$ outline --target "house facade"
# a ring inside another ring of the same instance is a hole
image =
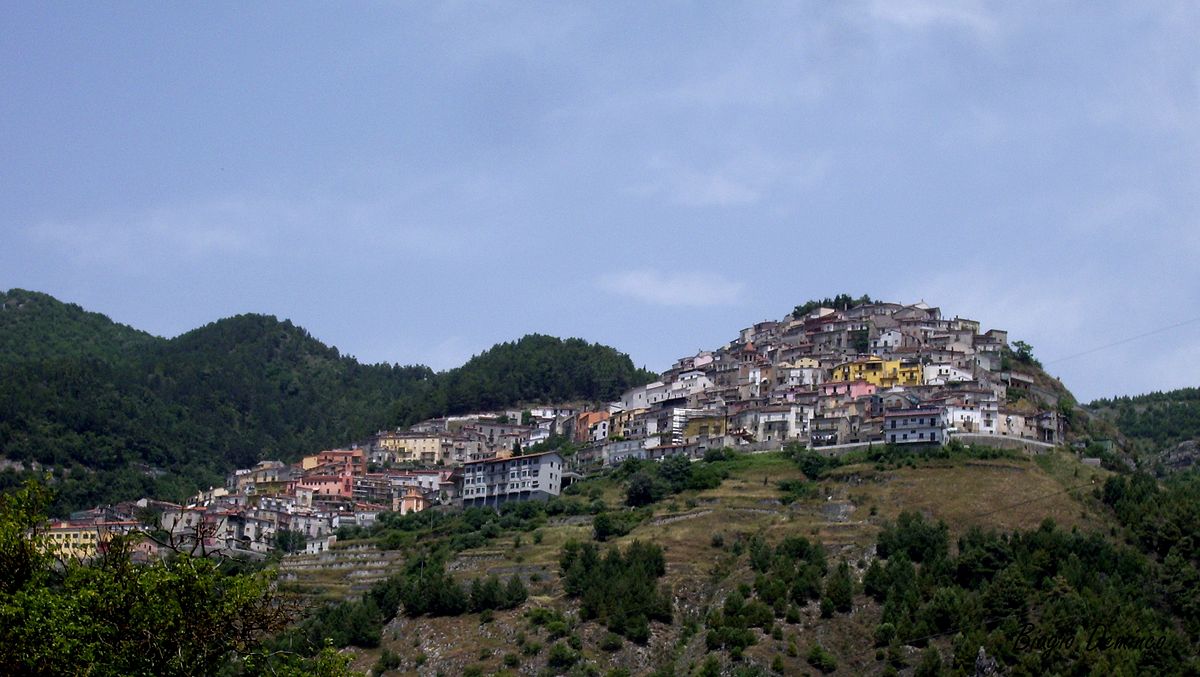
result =
[[[461,495],[464,506],[497,506],[508,501],[546,500],[560,494],[563,469],[563,458],[556,452],[548,452],[540,454],[470,462],[463,465]]]
[[[946,440],[946,429],[945,410],[940,407],[929,407],[897,410],[885,412],[883,432],[885,442],[896,444],[943,444]]]

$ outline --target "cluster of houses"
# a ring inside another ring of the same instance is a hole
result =
[[[226,486],[200,493],[185,506],[157,504],[162,530],[180,543],[260,554],[280,546],[284,532],[294,547],[298,535],[308,553],[328,548],[340,526],[369,526],[380,512],[411,513],[437,505],[494,506],[513,500],[546,500],[582,473],[633,458],[653,460],[680,454],[698,458],[709,448],[727,447],[749,451],[775,449],[794,443],[829,450],[869,444],[940,444],[957,435],[991,436],[1058,445],[1064,435],[1054,393],[1011,366],[1006,331],[981,331],[977,320],[943,318],[939,309],[923,304],[868,303],[845,309],[821,308],[748,327],[725,346],[680,359],[655,382],[630,389],[606,406],[545,406],[427,420],[404,430],[382,431],[345,449],[325,450],[292,464],[269,460],[228,475]],[[51,538],[93,552],[105,539],[97,534],[138,528],[131,512],[104,514],[50,526]],[[91,532],[91,542],[80,541],[71,529]]]
[[[192,552],[263,556],[278,548],[316,554],[331,548],[341,527],[370,527],[381,512],[416,513],[437,505],[474,505],[495,507],[512,500],[545,500],[560,493],[565,467],[559,452],[513,455],[512,449],[485,459],[425,468],[419,460],[405,468],[368,466],[368,448],[324,450],[292,464],[271,460],[229,474],[225,487],[213,487],[194,496],[184,505],[146,499],[73,513],[69,519],[51,521],[42,531],[47,544],[61,556],[88,559],[104,551],[114,536],[140,532],[146,536],[136,540],[135,558],[152,558],[171,550]]]
[[[798,442],[813,447],[842,447],[878,443],[939,444],[956,435],[1005,437],[1058,445],[1064,436],[1055,392],[1028,375],[1011,369],[1006,331],[993,329],[982,333],[978,321],[957,317],[944,319],[939,309],[923,304],[868,303],[842,310],[822,308],[749,327],[724,346],[680,359],[655,382],[625,392],[619,401],[576,421],[576,436],[591,443],[574,458],[580,468],[618,463],[631,456],[652,459],[675,453],[699,454],[713,446],[759,451]]]

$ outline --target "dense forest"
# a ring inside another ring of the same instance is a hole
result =
[[[1200,388],[1185,388],[1172,391],[1096,400],[1088,405],[1088,409],[1113,422],[1123,434],[1135,441],[1143,451],[1158,451],[1183,441],[1200,438]]]
[[[363,364],[312,337],[306,330],[272,316],[249,314],[220,320],[169,340],[147,334],[37,292],[12,290],[0,294],[0,455],[13,462],[37,462],[55,469],[56,511],[148,495],[174,499],[218,481],[226,471],[266,458],[294,459],[303,454],[348,443],[382,429],[410,424],[424,418],[536,401],[605,400],[654,377],[617,350],[581,340],[534,335],[497,346],[442,374],[420,365]],[[0,487],[16,484],[22,474],[9,469],[0,475]]]

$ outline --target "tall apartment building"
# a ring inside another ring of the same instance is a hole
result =
[[[517,457],[468,462],[463,465],[461,493],[464,507],[479,506],[496,506],[509,501],[546,500],[560,494],[563,469],[563,459],[556,451]]]
[[[886,442],[897,444],[927,443],[942,444],[946,442],[945,427],[946,429],[945,410],[940,407],[929,407],[887,411],[884,416],[883,436]]]

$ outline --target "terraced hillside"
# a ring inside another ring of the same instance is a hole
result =
[[[1092,492],[1110,473],[1080,463],[1070,453],[1054,452],[1034,458],[1018,454],[991,454],[996,458],[905,459],[854,463],[827,469],[815,482],[788,453],[771,453],[731,460],[727,477],[714,488],[684,491],[655,502],[637,527],[607,543],[623,549],[636,540],[662,546],[666,565],[662,584],[671,592],[673,623],[653,622],[647,644],[618,640],[601,623],[580,621],[578,602],[564,594],[558,562],[565,542],[594,538],[592,515],[554,516],[532,531],[504,532],[481,547],[460,551],[446,568],[460,582],[490,575],[521,577],[530,591],[529,601],[515,610],[481,614],[413,618],[400,614],[384,627],[379,648],[354,650],[356,668],[369,671],[387,651],[392,674],[488,674],[506,670],[514,674],[597,670],[601,673],[642,674],[661,668],[688,675],[703,668],[709,655],[717,655],[721,670],[782,667],[787,675],[814,670],[807,651],[815,644],[829,651],[843,675],[881,671],[873,640],[885,606],[862,594],[855,594],[852,611],[824,617],[817,599],[786,610],[767,627],[753,629],[755,641],[740,652],[710,651],[706,643],[706,617],[740,587],[743,593],[757,581],[751,561],[754,541],[776,544],[796,535],[823,546],[830,565],[845,561],[858,587],[874,559],[881,531],[905,510],[916,511],[929,522],[945,521],[951,544],[974,527],[995,531],[1035,530],[1049,517],[1062,529],[1109,534],[1116,522]],[[297,557],[283,564],[288,580],[314,594],[357,595],[369,581],[381,580],[404,556],[398,551],[379,551],[368,541],[348,541],[320,557]],[[591,502],[591,509],[623,510],[624,484],[616,477],[588,481],[574,491]],[[789,500],[796,486],[807,487],[799,500]],[[939,642],[947,657],[953,652],[947,637]],[[895,657],[913,665],[919,658],[915,655]]]

